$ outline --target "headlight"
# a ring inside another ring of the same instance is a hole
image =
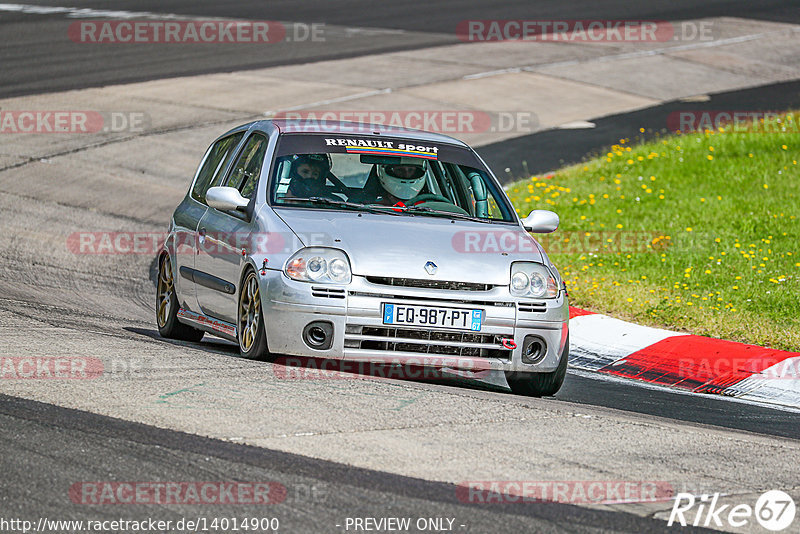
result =
[[[526,296],[536,298],[557,298],[559,291],[559,286],[555,276],[544,264],[529,262],[514,262],[511,268],[511,284],[510,288],[512,295],[519,296]]]
[[[287,261],[284,271],[289,278],[306,282],[325,283],[348,284],[351,280],[351,271],[348,258],[343,251],[337,249],[318,247],[308,247],[297,252]]]
[[[512,291],[517,292],[523,292],[529,287],[530,281],[529,277],[523,272],[516,272],[512,275],[511,282]]]

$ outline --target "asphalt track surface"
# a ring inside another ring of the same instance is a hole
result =
[[[124,0],[116,2],[51,0],[19,3],[36,5],[154,13],[198,17],[280,21],[304,24],[324,23],[324,42],[303,39],[266,45],[144,44],[95,45],[70,41],[67,32],[70,24],[79,20],[97,18],[77,15],[71,18],[61,14],[32,14],[0,10],[0,63],[3,67],[0,97],[16,96],[178,76],[259,68],[458,43],[456,28],[460,21],[475,19],[614,20],[681,20],[720,16],[739,17],[773,21],[800,21],[800,4],[795,0],[716,0],[701,2],[693,0],[651,0],[646,2],[577,0],[573,2],[556,0],[491,3],[473,0],[375,2],[368,0],[349,0],[333,2],[322,0],[299,2],[286,0],[205,2],[138,0]]]
[[[590,532],[598,531],[643,532],[668,530],[665,523],[620,512],[601,511],[561,504],[473,506],[458,501],[453,485],[347,466],[260,447],[242,445],[7,396],[0,396],[0,437],[2,441],[0,498],[5,516],[85,519],[87,511],[69,501],[66,489],[77,480],[277,480],[292,488],[321,490],[315,498],[299,490],[274,510],[285,532],[340,532],[344,518],[383,515],[418,517],[452,517],[473,532],[523,532],[528,530]],[[266,58],[262,52],[183,46],[154,55],[148,46],[86,47],[65,39],[67,20],[61,15],[0,14],[3,39],[0,62],[4,67],[0,96],[30,94],[147,79],[252,68],[456,42],[453,31],[458,21],[470,18],[629,18],[676,19],[723,15],[798,21],[798,4],[787,2],[652,2],[583,2],[541,2],[532,10],[529,2],[516,2],[495,11],[480,2],[447,2],[431,7],[424,3],[320,2],[271,2],[268,8],[257,2],[198,4],[187,2],[117,2],[113,8],[197,16],[317,22],[344,27],[402,30],[404,34],[370,34],[341,32],[340,43],[314,43],[274,49]],[[149,274],[139,267],[87,272],[47,260],[37,265],[11,250],[1,256],[8,272],[1,276],[2,313],[44,322],[56,328],[105,332],[112,336],[155,339],[150,331],[125,326],[125,320],[151,305],[152,287],[145,288]],[[556,401],[671,420],[692,428],[717,427],[748,433],[800,440],[797,413],[704,396],[691,396],[620,380],[602,380],[570,373]],[[631,114],[603,119],[594,130],[546,132],[483,150],[509,165],[521,156],[534,168],[544,159],[519,150],[533,141],[558,160],[540,166],[543,171],[601,148],[640,125],[656,131],[670,109],[692,109],[682,102]],[[202,515],[243,516],[243,509],[137,506],[91,508],[92,518],[158,517],[167,520]],[[711,97],[723,109],[761,109],[753,106],[792,107],[798,86],[792,84]],[[80,305],[97,304],[81,315],[55,307],[37,310],[38,303],[47,301],[48,286],[75,291]],[[504,392],[465,389],[469,395],[537,406],[538,400],[517,398]],[[195,347],[233,357],[231,347],[207,340]],[[53,5],[107,9],[102,2],[49,2]],[[425,383],[416,387],[433,392],[460,386]],[[125,300],[133,312],[104,303]],[[38,210],[35,198],[21,216]],[[29,291],[20,285],[43,286]]]
[[[182,518],[212,517],[278,517],[281,532],[344,532],[347,517],[371,517],[452,518],[454,532],[604,532],[668,532],[664,521],[558,503],[466,503],[459,499],[454,485],[355,468],[278,451],[229,443],[16,398],[0,396],[0,439],[3,443],[3,483],[0,489],[4,517],[18,517],[37,522],[38,518],[86,519],[88,507],[93,521],[151,518],[176,522]],[[220,477],[233,481],[280,482],[286,489],[286,499],[282,503],[258,506],[220,504],[215,506],[138,504],[134,506],[79,505],[71,501],[65,490],[77,481],[211,480]],[[19,495],[35,496],[20,500]]]
[[[594,127],[582,129],[553,129],[479,147],[477,150],[504,183],[523,177],[525,167],[534,175],[548,172],[605,153],[610,146],[624,138],[632,141],[649,140],[668,133],[669,115],[684,112],[694,112],[730,110],[776,112],[800,109],[800,81],[791,81],[746,89],[708,95],[708,100],[700,102],[678,100],[632,112],[608,116],[593,120]]]

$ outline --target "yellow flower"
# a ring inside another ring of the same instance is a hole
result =
[[[768,184],[763,184],[763,187],[764,189],[768,189],[769,185],[768,187]]]
[[[687,227],[686,230],[688,232],[692,232],[692,228],[691,227]]]
[[[787,145],[783,144],[785,145],[782,145],[782,149],[785,150],[787,150],[788,146],[787,148]]]
[[[633,299],[631,298],[627,298],[627,302],[633,302]]]
[[[617,228],[619,229],[623,228],[623,225],[621,224],[617,224],[616,227]]]
[[[713,156],[709,154],[708,156],[707,154],[707,158],[709,161],[714,159]]]

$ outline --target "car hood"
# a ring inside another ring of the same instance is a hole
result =
[[[492,224],[449,219],[442,217],[374,214],[366,212],[345,212],[329,210],[281,208],[275,211],[297,235],[305,246],[324,246],[343,249],[350,259],[353,274],[365,276],[392,277],[507,285],[510,279],[510,265],[512,261],[543,261],[541,250],[535,240],[519,226],[508,224]],[[438,267],[432,276],[426,270],[426,262],[432,262]]]

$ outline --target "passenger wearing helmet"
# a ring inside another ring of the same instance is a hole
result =
[[[425,162],[409,163],[382,165],[377,165],[376,172],[380,183],[386,194],[378,198],[378,203],[389,205],[395,205],[402,206],[411,205],[410,200],[417,196],[426,184],[425,176],[426,172]]]
[[[327,191],[326,184],[328,174],[331,166],[328,154],[302,154],[296,156],[292,162],[289,174],[290,180],[287,196],[292,197],[305,198],[324,195]]]

